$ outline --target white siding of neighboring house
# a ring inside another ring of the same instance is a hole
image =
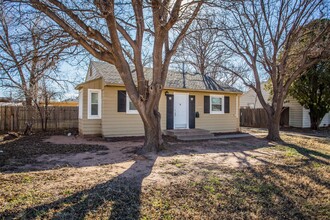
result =
[[[240,107],[243,108],[249,107],[253,109],[254,108],[263,108],[258,98],[257,97],[256,93],[251,89],[250,90],[242,95],[240,99]],[[265,101],[269,103],[269,93],[263,89],[261,90],[262,94],[265,100]],[[260,86],[264,87],[265,84],[264,83]]]
[[[302,121],[303,115],[303,107],[299,104],[297,100],[293,99],[292,97],[288,97],[284,104],[285,107],[289,107],[289,126],[296,127],[302,127],[303,125]]]
[[[303,113],[303,128],[309,128],[311,124],[310,121],[309,110],[304,108],[303,111],[304,115]],[[319,126],[320,127],[326,127],[330,125],[330,112],[326,114],[323,118]]]
[[[309,128],[311,126],[309,114],[309,110],[305,108],[303,108],[303,120],[302,118],[303,122],[303,126],[301,127],[305,128]]]
[[[300,105],[297,101],[291,97],[288,97],[284,103],[284,107],[289,107],[289,126],[296,127],[308,128],[310,127],[310,123],[309,110]],[[249,107],[253,109],[254,108],[263,108],[257,97],[255,92],[251,89],[250,90],[242,95],[240,99],[240,108],[244,108]],[[320,127],[329,126],[330,124],[330,112],[324,116],[324,117],[320,124]],[[269,103],[269,93],[263,89],[262,92],[263,96],[267,103],[268,101]],[[263,82],[262,87],[265,85]]]
[[[330,124],[330,112],[328,112],[324,117],[320,124],[320,126],[323,126],[321,127],[325,126],[329,126]]]

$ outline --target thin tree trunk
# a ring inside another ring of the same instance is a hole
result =
[[[32,109],[33,109],[32,103],[33,105],[33,100],[30,96],[26,95],[25,98],[25,106],[27,110],[26,120],[25,122],[26,126],[25,128],[24,135],[30,135],[32,133],[33,119],[33,113]]]

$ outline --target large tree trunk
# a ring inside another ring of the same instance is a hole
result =
[[[28,106],[32,106],[33,101],[32,97],[28,96],[25,96],[25,101],[26,101],[25,105]]]
[[[140,153],[156,152],[162,150],[163,148],[163,142],[161,126],[161,116],[158,110],[158,104],[156,104],[151,112],[147,110],[141,114],[140,115],[142,119],[144,127],[144,144],[142,148]]]
[[[159,109],[155,107],[152,113],[153,114],[144,114],[143,121],[144,125],[145,135],[144,144],[140,153],[155,152],[159,151],[163,149],[163,143],[161,127],[161,116],[158,110]]]
[[[269,140],[274,141],[279,141],[281,140],[279,132],[280,124],[280,117],[281,113],[278,113],[276,112],[272,114],[267,112],[268,120],[268,134],[266,138]]]

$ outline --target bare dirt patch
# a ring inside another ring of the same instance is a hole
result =
[[[0,142],[0,171],[15,172],[29,170],[24,168],[24,165],[32,164],[36,167],[30,167],[29,169],[39,170],[43,164],[38,164],[37,158],[42,155],[62,155],[75,154],[83,152],[95,152],[109,149],[102,145],[90,144],[85,144],[77,142],[77,144],[63,144],[59,145],[48,142],[49,143],[42,141],[48,137],[43,134],[36,134],[31,136],[22,136],[14,140]],[[71,137],[67,137],[73,139],[72,142],[75,139]],[[62,136],[62,138],[66,136]]]
[[[135,155],[136,149],[143,144],[136,140],[111,142],[98,139],[85,140],[61,136],[54,136],[48,139],[41,140],[37,143],[61,146],[101,146],[105,149],[71,153],[57,153],[37,156],[34,160],[42,169],[31,172],[26,163],[24,169],[29,172],[16,172],[0,174],[0,218],[51,219],[215,219],[276,219],[280,216],[286,219],[327,219],[330,215],[330,184],[330,140],[323,138],[308,138],[283,136],[284,143],[271,143],[261,138],[254,137],[235,139],[187,142],[170,141],[167,149],[157,154]],[[44,169],[48,166],[52,168],[57,164],[70,163],[69,167],[60,167],[56,169]],[[34,166],[34,162],[29,165]]]

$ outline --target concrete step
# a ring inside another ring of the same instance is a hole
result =
[[[175,136],[179,138],[180,137],[190,137],[199,136],[214,137],[214,134],[210,133],[205,134],[207,133],[202,134],[198,133],[194,133],[190,134],[179,134]]]
[[[177,129],[173,130],[167,130],[166,129],[165,134],[170,136],[174,136],[174,137],[179,135],[180,136],[189,135],[187,136],[192,135],[205,135],[203,134],[207,135],[210,134],[210,131],[202,129]]]
[[[165,134],[176,138],[179,140],[187,141],[192,140],[203,140],[212,139],[214,138],[214,134],[210,133],[210,131],[203,129],[175,129],[173,130],[167,130],[164,132]]]
[[[177,136],[176,138],[179,140],[185,141],[200,140],[207,140],[214,139],[214,135],[213,134],[210,134],[206,135],[194,135],[186,136],[188,135],[182,136]]]

